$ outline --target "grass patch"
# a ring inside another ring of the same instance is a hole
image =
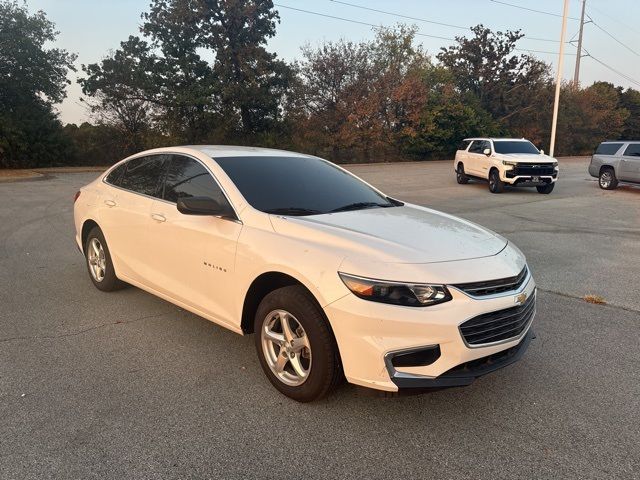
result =
[[[582,298],[588,303],[601,305],[605,305],[607,303],[604,298],[598,295],[591,294],[587,294]]]

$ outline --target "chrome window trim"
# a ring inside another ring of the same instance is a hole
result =
[[[107,176],[118,166],[126,164],[135,159],[160,155],[180,155],[194,160],[202,165],[212,177],[215,183],[220,189],[234,212],[236,219],[225,218],[223,219],[233,221],[242,224],[243,223],[234,205],[231,201],[226,191],[209,167],[196,157],[190,154],[172,151],[164,151],[162,152],[141,154],[127,159],[126,161],[120,162],[113,166],[103,174],[102,181],[105,184],[111,187],[130,193],[166,203],[170,205],[177,205],[176,203],[161,198],[155,197],[114,185],[106,181]],[[215,218],[223,218],[219,216],[215,216]]]

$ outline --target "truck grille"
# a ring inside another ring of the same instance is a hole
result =
[[[480,315],[469,320],[460,325],[459,329],[464,339],[468,345],[475,346],[502,341],[517,337],[523,333],[530,323],[535,312],[535,292],[524,304],[514,307]]]
[[[491,295],[516,290],[521,286],[527,277],[528,271],[526,264],[517,276],[501,279],[453,285],[455,287],[472,296],[478,297]]]
[[[507,172],[515,176],[534,176],[553,175],[555,172],[555,167],[550,164],[520,163],[519,163],[511,170]]]

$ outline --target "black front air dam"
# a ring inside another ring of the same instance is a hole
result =
[[[393,383],[401,390],[427,390],[470,385],[477,378],[509,365],[519,360],[527,349],[531,341],[535,337],[534,330],[530,329],[519,344],[503,351],[456,366],[436,378],[428,378],[415,375],[407,375],[394,370],[389,372]]]

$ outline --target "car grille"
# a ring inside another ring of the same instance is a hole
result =
[[[513,172],[514,176],[530,176],[553,175],[555,172],[555,167],[550,164],[518,163],[509,173]]]
[[[521,335],[526,329],[530,323],[535,312],[535,292],[524,304],[514,307],[480,315],[469,320],[460,325],[460,331],[464,339],[468,345],[475,346],[507,340]]]
[[[526,264],[517,276],[501,279],[453,285],[455,287],[472,296],[477,297],[486,296],[516,290],[523,284],[527,277],[528,271]]]

